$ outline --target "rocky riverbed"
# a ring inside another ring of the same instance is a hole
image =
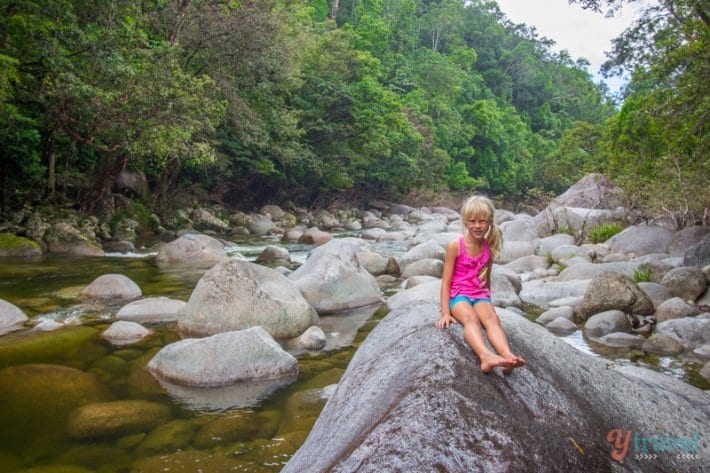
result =
[[[7,449],[0,451],[0,461],[8,472],[43,463],[84,470],[100,449],[119,449],[123,461],[113,469],[94,458],[101,471],[156,471],[205,461],[218,471],[239,465],[271,471],[280,468],[305,438],[303,424],[261,408],[303,378],[303,371],[334,357],[317,371],[312,390],[287,401],[315,414],[334,391],[340,400],[351,384],[364,393],[384,387],[366,371],[335,387],[349,358],[342,357],[382,303],[399,320],[410,311],[424,340],[450,337],[433,329],[445,245],[461,233],[457,210],[375,202],[366,210],[293,214],[271,205],[258,214],[235,214],[225,221],[204,209],[184,214],[186,227],[150,250],[151,271],[176,276],[174,283],[188,289],[160,291],[149,279],[135,283],[128,259],[81,285],[61,288],[65,302],[59,311],[30,298],[18,297],[0,283],[0,377],[2,404],[11,411],[0,431],[5,432]],[[601,434],[617,427],[609,416],[597,420],[599,407],[610,402],[608,394],[581,402],[580,389],[612,390],[621,382],[629,395],[657,400],[664,396],[694,419],[684,427],[667,423],[677,408],[669,409],[658,436],[707,435],[700,426],[708,424],[707,397],[710,351],[710,229],[702,226],[676,230],[661,225],[629,223],[629,212],[617,205],[617,194],[591,177],[580,182],[536,215],[496,212],[506,243],[492,274],[493,298],[511,330],[512,340],[533,363],[510,376],[506,386],[529,407],[517,413],[516,424],[536,426],[534,430],[506,429],[495,420],[480,425],[468,415],[461,427],[476,425],[477,438],[511,447],[512,453],[496,461],[495,448],[463,454],[447,471],[464,471],[472,465],[509,466],[525,461],[523,445],[539,431],[556,440],[536,451],[539,468],[548,468],[545,458],[568,433],[577,446],[592,453],[579,458],[561,451],[558,460],[597,471],[610,469],[609,445]],[[64,222],[28,227],[11,235],[14,258],[22,254],[17,248],[32,247],[53,255],[105,255],[108,249],[136,250],[129,233],[124,241],[110,235],[101,245],[91,226]],[[424,398],[455,381],[452,397],[497,377],[463,376],[463,370],[476,370],[472,352],[456,347],[456,372],[438,369],[432,391],[417,392],[417,363],[400,355],[393,393]],[[631,373],[578,350],[536,350],[522,333],[555,348],[554,340],[575,338],[584,349],[627,366],[640,365],[679,375],[684,381]],[[339,427],[325,423],[312,435],[345,439],[346,451],[371,448],[357,432],[378,426],[376,408],[359,424],[334,436]],[[404,424],[381,424],[394,443],[426,434],[425,419],[410,415]],[[609,413],[651,436],[657,416],[634,415],[635,404],[622,402]],[[553,386],[559,401],[546,407],[536,401],[556,373],[570,386]],[[624,229],[600,242],[592,243],[588,235],[613,223]],[[581,419],[558,427],[538,422],[554,412]],[[357,455],[339,456],[325,462],[351,471]],[[247,254],[240,241],[248,236],[263,241],[257,254]],[[45,422],[52,427],[41,448],[29,441]],[[586,373],[585,365],[621,371],[624,378]],[[387,351],[393,343],[368,340],[369,352]],[[244,450],[263,452],[265,460],[244,462]],[[648,389],[632,390],[639,377],[651,380]],[[226,412],[209,420],[197,412]],[[656,467],[687,465],[664,459]],[[493,381],[489,401],[502,391]],[[54,409],[45,410],[55,397],[64,400]],[[299,453],[294,466],[314,453]],[[27,401],[35,391],[42,391],[45,397]],[[280,461],[264,451],[284,452]],[[81,461],[67,454],[81,448]],[[573,369],[565,366],[564,357],[574,360]],[[426,342],[413,340],[415,350]],[[393,445],[377,440],[382,449]],[[288,251],[298,245],[305,252]]]

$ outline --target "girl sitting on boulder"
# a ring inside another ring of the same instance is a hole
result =
[[[440,297],[442,317],[435,324],[437,328],[447,328],[450,324],[458,322],[463,325],[464,338],[479,358],[482,372],[487,373],[500,366],[507,375],[515,368],[525,364],[525,360],[513,354],[491,301],[490,284],[492,264],[502,247],[502,234],[500,229],[494,222],[494,206],[490,200],[481,196],[472,196],[464,204],[461,211],[464,235],[448,244],[443,272]],[[483,339],[482,328],[485,328],[489,340],[496,352],[490,350]]]

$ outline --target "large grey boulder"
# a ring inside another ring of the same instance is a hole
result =
[[[626,195],[622,189],[615,185],[603,175],[598,173],[590,173],[583,177],[555,199],[554,202],[558,205],[574,207],[579,207],[587,209],[615,209],[621,206],[625,205]]]
[[[257,326],[244,330],[223,333],[200,339],[184,339],[163,347],[148,363],[147,368],[154,376],[173,383],[186,386],[223,386],[256,380],[292,377],[298,370],[296,359],[288,353],[262,328]]]
[[[228,245],[222,241],[207,235],[190,233],[183,235],[161,247],[156,258],[156,262],[160,264],[182,263],[183,264],[191,263],[204,264],[212,264],[230,259],[226,252]]]
[[[673,232],[661,227],[642,224],[628,227],[612,237],[607,242],[610,246],[612,252],[631,254],[638,256],[650,253],[665,253],[673,238]]]
[[[0,335],[12,331],[19,330],[29,319],[20,308],[11,303],[4,300],[0,299]]]
[[[598,275],[592,279],[587,290],[584,295],[584,299],[580,309],[580,316],[585,320],[591,315],[610,310],[619,310],[627,314],[650,315],[654,313],[654,304],[641,288],[629,277],[622,274],[606,272]]]
[[[283,473],[406,471],[489,472],[533,471],[538,472],[580,471],[590,472],[647,471],[648,461],[629,455],[619,464],[610,458],[609,431],[615,428],[678,437],[678,419],[683,419],[683,432],[705,432],[710,416],[708,394],[681,381],[637,367],[620,367],[612,362],[584,354],[523,317],[504,310],[497,311],[515,352],[527,360],[527,365],[508,376],[481,373],[477,359],[464,340],[460,324],[441,331],[434,327],[439,311],[438,303],[421,301],[395,309],[377,325],[357,351],[302,447],[283,469]],[[659,455],[652,465],[659,471],[686,471],[699,460],[685,460],[674,455]],[[701,463],[708,460],[708,442],[701,438]]]
[[[307,328],[318,323],[317,313],[293,283],[279,272],[270,268],[245,261],[233,259],[216,265],[206,272],[198,282],[182,312],[178,325],[180,331],[193,335],[201,336],[244,329],[255,326],[261,326],[274,338],[291,338],[299,335]]]
[[[553,203],[549,205],[541,212],[533,218],[540,223],[541,233],[552,233],[564,229],[569,229],[578,234],[582,233],[601,224],[621,221],[624,216],[624,212],[623,208],[616,210],[581,208],[572,206],[560,206]]]
[[[304,264],[288,276],[290,279],[319,314],[332,313],[365,306],[382,302],[382,295],[379,287],[374,277],[359,265],[356,255],[362,248],[366,248],[367,244],[363,240],[352,238],[344,238],[333,240],[313,250]]]

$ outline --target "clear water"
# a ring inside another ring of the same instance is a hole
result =
[[[0,337],[0,471],[83,472],[119,473],[128,472],[278,472],[306,438],[334,384],[338,382],[356,348],[387,311],[383,309],[322,317],[321,324],[332,337],[327,350],[316,354],[298,354],[299,378],[256,402],[237,408],[218,402],[195,403],[192,397],[168,391],[143,369],[145,365],[162,346],[181,339],[174,324],[150,325],[155,333],[143,342],[125,347],[112,346],[99,338],[99,333],[109,326],[120,305],[81,304],[75,296],[96,277],[108,273],[124,273],[140,286],[145,296],[165,296],[187,301],[194,286],[207,268],[184,266],[159,267],[150,252],[92,258],[41,257],[30,260],[1,260],[0,265],[0,298],[19,306],[33,321],[52,320],[74,325],[60,333],[39,334],[30,338],[19,332]],[[88,401],[147,401],[164,407],[168,415],[145,433],[127,433],[97,440],[75,439],[66,432],[74,409]],[[589,343],[579,331],[562,339],[589,354],[647,366],[672,374],[707,390],[707,383],[696,374],[699,367],[670,358],[646,357],[641,354],[606,351]],[[252,261],[268,244],[284,244],[268,240],[237,242],[233,249]],[[302,263],[312,247],[306,245],[286,244],[295,262]],[[405,250],[402,243],[387,242],[383,252],[398,254]],[[236,394],[227,391],[211,393],[220,401]],[[66,366],[66,371],[48,370],[42,365]]]

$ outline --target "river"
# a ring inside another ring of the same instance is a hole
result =
[[[386,307],[382,306],[346,314],[322,317],[322,326],[330,333],[337,330],[349,333],[340,344],[325,352],[298,355],[299,374],[295,382],[277,390],[258,402],[237,408],[224,404],[198,404],[164,390],[142,367],[162,346],[180,339],[174,323],[151,326],[156,332],[143,342],[125,347],[112,346],[95,335],[81,343],[80,349],[65,351],[44,347],[19,352],[6,349],[23,336],[20,332],[0,337],[0,384],[3,369],[30,363],[59,364],[91,373],[110,389],[114,400],[145,400],[168,406],[171,418],[149,434],[135,434],[101,440],[83,441],[69,439],[64,431],[69,412],[63,410],[52,389],[43,390],[41,384],[28,395],[0,392],[0,472],[43,467],[42,472],[91,471],[106,473],[219,471],[278,472],[303,442],[325,403],[328,391],[339,379],[359,344],[386,313]],[[95,278],[105,273],[122,273],[141,286],[144,296],[164,296],[187,301],[194,286],[206,269],[184,266],[160,267],[154,261],[155,252],[147,249],[128,255],[111,254],[98,258],[45,256],[29,260],[3,260],[0,264],[0,298],[17,305],[36,323],[45,319],[96,329],[96,335],[109,326],[120,305],[81,304],[75,299],[79,292]],[[704,389],[709,387],[696,373],[699,368],[668,357],[648,357],[640,353],[616,352],[590,343],[578,331],[562,339],[588,354],[651,367],[681,378]],[[286,246],[296,264],[304,262],[311,247],[307,245],[284,244],[275,240],[244,240],[232,249],[252,261],[268,243]],[[405,251],[404,243],[388,242],[373,249],[396,256]],[[13,378],[11,386],[21,386],[26,380]],[[398,287],[384,288],[386,297]]]

